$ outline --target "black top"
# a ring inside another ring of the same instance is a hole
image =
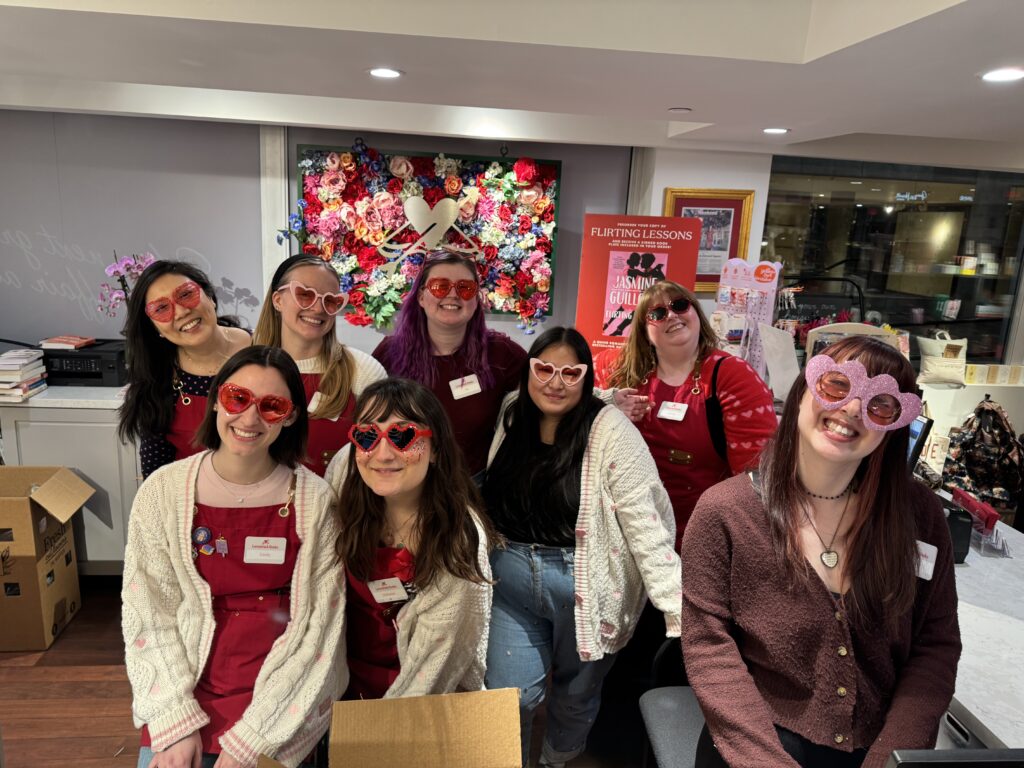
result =
[[[538,437],[531,441],[529,454],[523,457],[523,467],[533,467],[526,494],[510,494],[502,482],[489,482],[485,483],[484,493],[488,511],[497,530],[510,540],[522,543],[532,543],[555,547],[573,547],[575,543],[575,525],[579,513],[582,460],[576,462],[571,470],[572,476],[570,482],[565,484],[541,480],[549,474],[543,470],[555,459],[555,446],[542,443]],[[566,487],[570,489],[568,498],[562,489]]]
[[[140,462],[143,478],[147,477],[157,469],[176,460],[176,447],[163,435],[143,435],[139,442]],[[177,373],[182,385],[182,393],[187,396],[196,396],[207,397],[214,377],[192,374],[177,368]],[[172,398],[176,401],[180,396],[172,387],[171,393]]]

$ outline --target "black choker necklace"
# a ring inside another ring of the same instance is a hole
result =
[[[837,500],[842,498],[849,493],[853,486],[853,481],[851,481],[845,489],[839,494],[831,496],[816,494],[803,487],[803,490],[805,494],[811,497],[824,500]]]

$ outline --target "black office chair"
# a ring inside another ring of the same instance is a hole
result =
[[[653,751],[658,768],[693,768],[697,741],[704,724],[704,718],[692,689],[688,684],[682,657],[681,643],[678,638],[669,638],[662,644],[652,663],[651,678],[652,688],[640,697],[639,704],[648,738],[643,757],[643,768],[650,766],[650,753]]]

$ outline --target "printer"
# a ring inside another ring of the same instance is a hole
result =
[[[125,353],[125,344],[123,340],[99,339],[96,343],[76,350],[44,349],[44,361],[47,373],[47,386],[83,386],[118,387],[127,384],[127,367]]]

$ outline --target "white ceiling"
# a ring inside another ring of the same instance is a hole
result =
[[[523,0],[513,4],[481,0],[395,0],[371,2],[248,0],[56,0],[52,2],[0,2],[0,107],[162,116],[488,138],[763,152],[1024,170],[1024,83],[990,86],[977,75],[997,66],[1024,65],[1024,1],[1012,0]],[[395,66],[408,74],[397,81],[375,81],[364,70],[379,65]],[[769,138],[760,132],[766,125],[792,128],[787,136]],[[669,115],[672,105],[694,108],[688,116]]]

